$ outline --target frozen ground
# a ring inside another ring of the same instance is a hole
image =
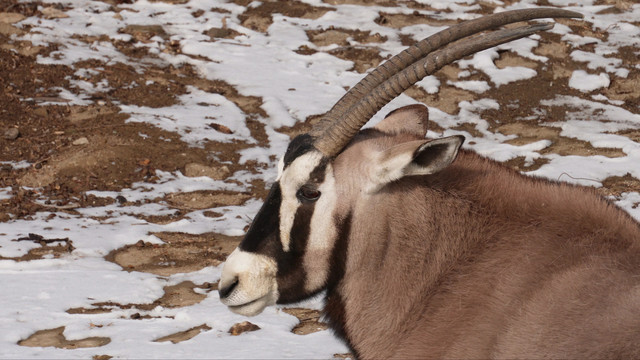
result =
[[[198,0],[98,0],[38,1],[5,0],[0,6],[0,63],[2,72],[1,129],[19,128],[20,136],[0,138],[0,282],[6,287],[0,296],[0,358],[329,358],[349,351],[317,320],[318,312],[272,308],[250,320],[231,313],[218,301],[216,286],[222,260],[237,243],[259,206],[290,136],[308,128],[301,123],[323,113],[370,68],[409,44],[456,22],[489,13],[544,4],[583,12],[585,20],[560,20],[551,31],[480,53],[427,78],[385,108],[373,121],[395,107],[421,101],[431,107],[432,136],[464,134],[466,146],[528,174],[595,187],[640,221],[640,5],[631,0],[411,1],[320,0],[267,2]],[[247,319],[261,329],[233,335],[228,330]],[[296,307],[320,309],[320,299]]]

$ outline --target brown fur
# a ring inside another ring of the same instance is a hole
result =
[[[334,290],[344,306],[344,335],[361,358],[640,358],[640,226],[628,214],[599,196],[591,189],[524,176],[497,163],[464,150],[450,167],[434,175],[407,177],[388,185],[374,195],[363,195],[360,186],[375,152],[403,142],[421,138],[411,129],[407,132],[388,124],[379,126],[386,134],[373,130],[363,131],[333,163],[340,198],[336,218],[351,216],[344,275]],[[416,107],[405,110],[416,112]]]

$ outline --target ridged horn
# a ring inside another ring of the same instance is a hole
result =
[[[511,30],[504,30],[482,36],[478,36],[453,44],[442,50],[434,51],[465,37],[506,24],[532,19],[554,17],[583,17],[580,13],[560,9],[546,8],[536,8],[503,12],[464,22],[435,34],[406,49],[374,70],[351,89],[341,98],[313,129],[311,133],[316,139],[314,146],[328,156],[336,155],[372,116],[390,101],[416,82],[433,73],[441,67],[473,53],[553,27],[547,24],[527,26]]]

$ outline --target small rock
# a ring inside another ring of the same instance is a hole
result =
[[[72,144],[78,146],[83,145],[87,145],[89,142],[89,140],[85,137],[81,137],[72,142]]]
[[[178,208],[182,208],[186,207],[190,209],[206,209],[223,206],[236,206],[244,204],[251,196],[245,193],[210,191],[193,191],[195,192],[179,193],[172,193],[167,195],[165,199],[170,205]]]
[[[48,111],[46,107],[40,107],[33,110],[33,112],[34,114],[39,116],[42,117],[46,117],[49,115]]]
[[[21,55],[26,56],[33,56],[37,55],[40,51],[44,49],[42,46],[27,46],[23,47],[20,47],[18,51]]]
[[[232,134],[232,132],[227,126],[215,123],[209,123],[208,126],[219,132],[223,133],[224,134]]]
[[[7,36],[16,35],[21,35],[25,32],[24,31],[9,24],[8,23],[0,22],[0,34]]]
[[[230,328],[228,332],[230,334],[233,336],[236,336],[241,334],[245,332],[255,331],[260,329],[260,327],[254,324],[247,321],[243,321],[245,322],[237,323]]]
[[[123,196],[122,195],[118,195],[115,199],[119,204],[125,204],[127,201],[127,199]]]
[[[233,38],[239,35],[240,35],[240,33],[234,30],[226,28],[209,28],[211,29],[205,31],[204,34],[209,35],[211,39],[218,38]]]
[[[227,166],[213,167],[203,165],[195,163],[190,163],[185,166],[185,176],[190,177],[195,177],[206,176],[216,180],[223,180],[227,178],[231,172]]]
[[[23,15],[18,13],[4,12],[0,12],[0,22],[11,24],[13,24],[21,21],[26,17]]]
[[[124,28],[119,30],[124,33],[132,35],[135,40],[146,43],[149,42],[152,37],[157,36],[165,40],[169,38],[169,36],[161,25],[129,25]]]
[[[224,214],[223,213],[207,210],[208,211],[204,211],[203,214],[204,216],[214,218],[218,218],[224,216]]]
[[[92,358],[92,360],[108,360],[113,358],[112,356],[108,355],[94,355]]]
[[[13,140],[17,139],[20,135],[19,129],[17,128],[8,128],[4,133],[4,139],[9,140]]]
[[[53,7],[48,7],[41,9],[42,14],[48,19],[66,18],[70,17],[66,13],[60,10]]]

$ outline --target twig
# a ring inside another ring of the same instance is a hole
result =
[[[31,241],[48,244],[50,243],[59,242],[64,242],[69,243],[71,239],[67,238],[47,239],[46,240],[43,236],[33,233],[29,233],[27,237],[19,238],[12,241]]]
[[[565,172],[564,172],[560,174],[557,179],[559,181],[563,174],[564,175],[565,175],[571,178],[571,179],[578,180],[583,180],[590,181],[598,183],[600,183],[600,181],[594,179],[586,178],[574,177]]]

